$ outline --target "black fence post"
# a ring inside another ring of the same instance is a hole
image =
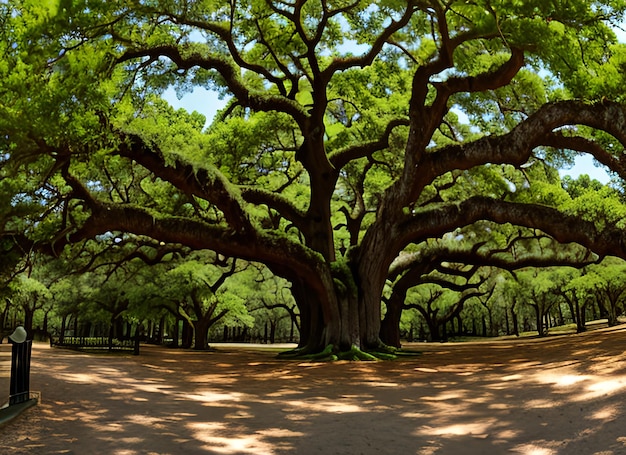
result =
[[[13,405],[23,403],[30,399],[30,366],[32,347],[32,340],[27,340],[21,343],[13,342],[12,349],[11,375],[9,405]]]

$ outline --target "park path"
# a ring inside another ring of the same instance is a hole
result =
[[[140,356],[86,354],[34,344],[31,389],[41,393],[41,403],[0,429],[0,454],[113,454],[117,455],[240,454],[271,455],[294,454],[390,454],[445,455],[450,454],[595,455],[626,454],[626,329],[621,328],[547,339],[463,344],[420,344],[421,356],[400,361],[313,363],[275,359],[273,351],[248,347],[222,346],[215,352],[190,352],[145,345]],[[9,387],[3,367],[8,347],[0,344],[0,393]]]

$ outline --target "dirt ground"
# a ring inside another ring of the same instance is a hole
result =
[[[626,454],[626,328],[621,328],[543,339],[457,344],[418,344],[422,356],[399,361],[314,363],[277,360],[273,351],[249,347],[219,346],[217,352],[188,352],[145,345],[140,356],[83,354],[36,344],[33,351],[31,390],[41,392],[41,402],[20,417],[0,428],[0,454],[103,454],[128,455],[151,454],[242,454],[269,455],[292,454],[393,454],[440,455],[444,454],[603,455]],[[0,345],[0,393],[8,392],[8,345]]]

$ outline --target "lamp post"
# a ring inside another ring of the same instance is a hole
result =
[[[10,385],[9,407],[10,406],[26,402],[30,399],[30,365],[32,346],[32,340],[27,340],[27,334],[25,330],[22,326],[18,326],[15,330],[9,337],[12,344],[11,378]]]

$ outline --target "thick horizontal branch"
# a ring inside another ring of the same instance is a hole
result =
[[[543,205],[514,203],[477,196],[456,204],[452,204],[437,208],[418,212],[396,227],[395,238],[399,249],[410,243],[418,243],[430,238],[437,238],[457,228],[469,225],[481,220],[486,220],[501,224],[507,223],[541,230],[559,242],[564,244],[573,242],[588,248],[601,257],[611,255],[626,259],[626,233],[622,230],[612,226],[600,231],[592,222],[583,220],[578,217],[564,214],[558,210]]]
[[[554,132],[559,128],[570,126],[583,125],[607,132],[612,135],[626,147],[626,108],[618,103],[598,103],[592,104],[573,100],[547,104],[519,124],[509,133],[499,136],[487,136],[470,143],[450,145],[430,154],[426,154],[420,164],[416,186],[420,189],[438,176],[453,170],[464,170],[487,163],[521,165],[527,161],[536,147],[554,144]],[[619,165],[612,161],[606,164],[626,179],[626,174],[622,171],[623,165]]]
[[[281,276],[310,276],[313,280],[320,275],[314,271],[321,259],[313,252],[298,242],[294,242],[280,234],[275,235],[270,232],[253,232],[239,233],[227,227],[181,217],[157,215],[141,207],[129,204],[100,204],[92,208],[92,214],[80,228],[58,240],[55,246],[58,252],[65,244],[71,244],[111,232],[124,232],[146,236],[163,242],[183,245],[196,250],[211,250],[227,256],[264,262],[273,270],[279,271]]]
[[[306,212],[298,209],[294,206],[290,200],[279,194],[274,192],[254,187],[249,187],[245,186],[240,188],[241,194],[244,200],[249,203],[257,205],[265,205],[270,208],[275,210],[284,218],[288,220],[302,231],[306,220]]]
[[[120,155],[133,160],[150,171],[163,180],[168,182],[186,194],[193,195],[210,202],[222,211],[229,225],[236,231],[253,231],[243,200],[236,186],[231,184],[219,170],[207,166],[195,168],[192,164],[175,158],[173,165],[168,165],[162,153],[157,147],[146,144],[138,135],[128,135],[124,139],[117,150]]]
[[[500,249],[496,255],[493,250],[473,249],[461,250],[457,248],[441,245],[431,246],[423,245],[418,252],[401,254],[391,265],[389,271],[389,278],[392,282],[399,276],[415,269],[419,269],[418,277],[434,270],[441,264],[445,262],[486,267],[495,267],[505,270],[512,271],[528,267],[566,266],[580,268],[598,262],[599,257],[586,253],[582,257],[573,253],[568,255],[556,254],[542,254],[538,255],[530,253],[515,257],[510,253],[505,255]]]
[[[305,221],[306,213],[298,209],[287,199],[276,193],[257,188],[244,186],[238,187],[232,184],[217,169],[204,164],[202,168],[197,169],[192,165],[179,159],[174,160],[173,165],[167,165],[162,153],[156,147],[148,145],[139,136],[128,136],[120,148],[120,155],[132,159],[152,172],[161,179],[170,183],[183,192],[211,202],[223,212],[227,221],[234,229],[243,231],[252,229],[244,201],[248,203],[267,206],[278,211],[282,217],[290,221],[302,230]]]
[[[591,154],[595,159],[606,166],[614,172],[621,176],[626,176],[626,157],[623,153],[618,156],[613,155],[606,150],[602,145],[590,139],[577,136],[566,136],[558,131],[551,135],[547,135],[542,145],[559,149],[563,149]]]

